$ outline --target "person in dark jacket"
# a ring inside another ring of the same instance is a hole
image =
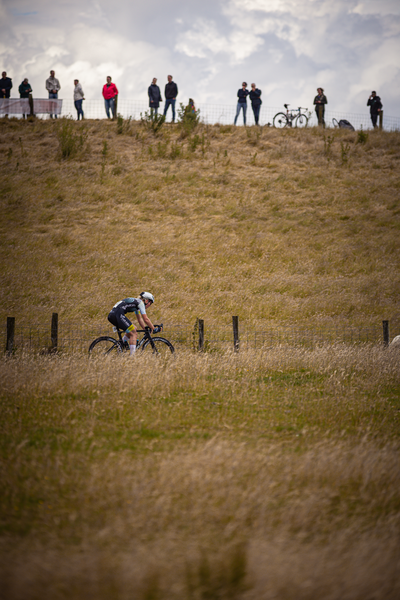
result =
[[[370,110],[371,120],[374,128],[378,127],[377,126],[377,118],[383,107],[380,97],[376,95],[376,91],[372,91],[370,96],[367,102],[367,106],[370,106]]]
[[[25,78],[19,87],[20,98],[29,98],[29,94],[33,92],[31,86],[28,81],[28,78]],[[24,114],[23,115],[24,120],[26,116],[25,114]]]
[[[152,83],[149,87],[148,90],[149,102],[149,106],[151,110],[151,114],[153,114],[153,109],[156,116],[158,112],[159,103],[163,101],[161,95],[160,89],[157,85],[157,78],[153,78]]]
[[[172,122],[176,121],[175,120],[175,106],[176,98],[178,94],[178,88],[175,82],[173,82],[173,76],[168,74],[168,82],[165,87],[165,99],[164,116],[166,116],[167,111],[170,105],[172,108]]]
[[[325,119],[324,121],[325,106],[328,102],[324,92],[323,88],[319,87],[317,90],[318,94],[314,99],[315,110],[317,115],[318,121],[318,125],[325,128]]]
[[[25,78],[19,87],[20,98],[29,98],[29,94],[33,92],[31,86],[28,81],[28,78]]]
[[[255,121],[255,124],[258,125],[259,121],[259,115],[260,109],[262,102],[260,96],[261,98],[262,91],[257,88],[255,83],[251,83],[251,90],[249,94]]]
[[[241,109],[242,111],[243,109],[243,117],[244,125],[246,125],[246,119],[247,103],[246,99],[249,94],[249,91],[245,88],[247,88],[247,83],[243,81],[242,87],[243,88],[239,89],[237,94],[238,98],[237,110],[236,115],[234,121],[235,126]]]
[[[10,92],[12,88],[13,87],[11,78],[7,77],[6,71],[2,72],[2,77],[0,80],[0,98],[10,98]]]

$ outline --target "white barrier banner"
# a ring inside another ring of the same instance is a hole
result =
[[[25,114],[29,115],[30,113],[29,99],[0,99],[0,115],[8,114],[10,115]],[[33,99],[33,114],[46,114],[61,115],[62,105],[62,99]]]
[[[60,115],[62,108],[62,100],[58,99],[38,99],[34,98],[33,100],[34,114],[47,114]]]
[[[0,114],[4,115],[5,114],[30,114],[30,108],[28,99],[0,99]]]

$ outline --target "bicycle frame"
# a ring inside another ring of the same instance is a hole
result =
[[[139,333],[144,333],[144,335],[141,339],[137,341],[137,350],[141,347],[143,342],[147,339],[149,340],[152,347],[154,350],[154,343],[151,336],[149,327],[144,329],[145,330],[136,330],[138,334]],[[125,347],[125,343],[122,338],[123,338],[124,331],[117,328],[118,327],[113,327],[113,330],[118,333],[119,340],[121,344],[122,348],[124,348]]]
[[[308,108],[300,107],[296,109],[289,109],[289,104],[284,104],[284,106],[286,110],[286,115],[287,119],[290,123],[290,127],[291,126],[293,121],[299,116],[301,115],[301,110],[308,111]]]

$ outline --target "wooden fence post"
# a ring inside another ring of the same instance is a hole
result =
[[[382,129],[383,127],[383,111],[382,109],[379,113],[379,129]]]
[[[199,318],[198,323],[198,350],[202,352],[203,350],[204,352],[204,320]]]
[[[238,320],[238,316],[232,316],[233,328],[234,347],[234,351],[237,352],[239,351],[239,335]]]
[[[5,349],[7,354],[10,355],[12,354],[14,344],[15,322],[15,318],[13,317],[7,317],[7,322],[6,343],[6,349]]]
[[[29,97],[30,115],[28,116],[34,117],[33,101],[32,92],[31,94],[30,92]]]
[[[382,320],[383,328],[383,342],[385,346],[388,346],[389,344],[389,322],[388,320],[384,320],[383,322]]]
[[[57,351],[58,341],[58,313],[53,313],[52,315],[51,330],[51,345],[50,350],[51,352],[55,352]]]

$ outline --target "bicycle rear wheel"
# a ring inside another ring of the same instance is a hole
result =
[[[89,348],[89,355],[94,357],[107,356],[113,356],[122,353],[123,350],[121,346],[120,342],[111,337],[107,336],[103,336],[98,338],[92,342]]]
[[[298,128],[303,128],[307,127],[308,122],[308,118],[306,115],[302,114],[301,114],[299,115],[298,115],[295,121],[295,127]]]
[[[284,128],[288,126],[288,120],[286,114],[281,112],[276,114],[273,119],[273,126],[276,128]]]
[[[142,348],[142,352],[146,352],[147,354],[151,353],[160,356],[167,356],[175,352],[173,345],[169,341],[164,338],[160,337],[151,337],[151,342],[148,338],[144,343]]]

